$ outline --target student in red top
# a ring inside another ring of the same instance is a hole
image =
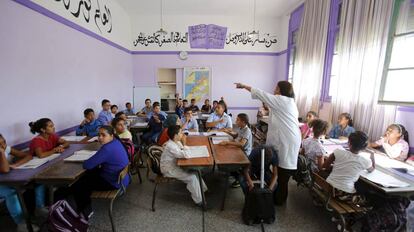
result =
[[[53,123],[50,119],[46,118],[42,118],[34,122],[30,122],[29,125],[33,134],[39,133],[32,140],[29,147],[30,149],[30,153],[34,156],[41,158],[47,157],[55,153],[61,153],[69,146],[68,142],[58,136],[55,132],[55,128]]]
[[[157,141],[157,144],[161,146],[162,146],[169,140],[168,131],[168,127],[175,125],[180,125],[181,127],[181,122],[178,116],[179,115],[173,114],[175,115],[168,115],[166,120],[164,121],[163,125],[163,129]]]

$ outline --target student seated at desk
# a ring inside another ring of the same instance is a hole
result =
[[[193,97],[193,99],[191,99],[191,105],[189,106],[192,110],[192,111],[196,113],[196,112],[200,111],[199,107],[196,105],[196,101]]]
[[[166,112],[162,111],[161,110],[161,106],[159,102],[154,102],[152,106],[152,111],[147,114],[146,115],[147,119],[149,120],[151,118],[154,113],[156,114],[160,114],[164,116],[165,118],[169,115]],[[158,109],[156,113],[155,113],[156,110],[155,109],[158,105]]]
[[[189,149],[185,145],[185,137],[179,125],[175,125],[168,127],[168,133],[169,139],[165,146],[164,150],[161,156],[160,165],[160,169],[164,176],[178,179],[186,183],[188,189],[194,202],[201,207],[202,204],[202,193],[201,193],[199,180],[196,174],[188,172],[184,170],[177,166],[177,159],[182,158],[190,158]],[[202,180],[203,191],[207,191],[207,187]]]
[[[259,108],[257,115],[258,118],[269,116],[269,109],[267,105],[263,102],[262,103],[262,107]]]
[[[196,119],[192,116],[192,108],[189,107],[184,110],[184,116],[181,120],[182,127],[183,131],[198,132],[199,130],[198,123]]]
[[[311,161],[311,168],[313,172],[317,172],[321,171],[324,163],[324,156],[325,152],[320,140],[322,138],[326,135],[328,127],[328,122],[318,119],[314,119],[308,126],[313,129],[314,136],[304,139],[302,143],[302,150],[303,154]],[[324,174],[323,177],[325,177],[328,175]]]
[[[363,157],[359,155],[360,151],[364,150],[368,145],[368,137],[365,133],[360,131],[355,132],[350,134],[348,142],[349,150],[342,150],[338,149],[334,151],[323,164],[323,169],[330,169],[332,164],[333,164],[331,172],[326,180],[331,185],[338,190],[342,191],[343,195],[351,194],[356,192],[354,185],[359,178],[362,171],[367,170],[370,172],[374,171],[375,165],[374,153],[371,153],[370,160]],[[341,195],[341,192],[338,194]]]
[[[128,102],[125,104],[126,108],[123,112],[128,116],[135,115],[135,110],[133,108],[131,103],[129,102]]]
[[[122,188],[118,181],[119,174],[129,163],[127,152],[123,145],[117,137],[113,128],[109,126],[102,126],[99,130],[98,140],[102,147],[97,151],[95,155],[90,158],[83,163],[83,168],[87,170],[86,174],[84,175],[70,187],[70,193],[74,196],[77,206],[78,212],[83,212],[84,216],[89,218],[91,214],[91,200],[90,196],[93,191],[104,191]],[[128,175],[121,181],[125,187],[129,185],[130,181],[130,176]]]
[[[145,105],[141,110],[141,111],[136,114],[139,116],[147,116],[149,113],[153,111],[153,109],[151,105],[151,101],[150,99],[146,99],[145,101]]]
[[[305,139],[309,137],[313,137],[313,133],[312,128],[310,125],[311,124],[313,120],[318,119],[318,115],[317,113],[313,111],[309,111],[306,116],[306,120],[304,124],[300,127],[302,138],[303,139]],[[326,132],[325,133],[326,135]]]
[[[102,110],[99,114],[97,119],[101,125],[109,125],[113,118],[113,116],[111,112],[111,104],[109,100],[105,99],[101,101]]]
[[[216,100],[214,100],[213,103],[211,110],[209,113],[214,113],[216,110],[218,103],[218,101]]]
[[[118,106],[116,105],[111,105],[110,109],[111,111],[112,117],[113,119],[118,112]]]
[[[209,99],[205,99],[204,104],[201,109],[202,114],[203,113],[210,114],[211,112],[212,106],[210,105],[210,101]]]
[[[228,110],[226,102],[225,102],[223,97],[221,97],[221,99],[218,103],[223,105],[224,107],[224,111],[227,115],[228,111]]]
[[[63,139],[58,136],[55,132],[55,128],[53,123],[50,119],[46,118],[42,118],[34,122],[29,122],[30,130],[33,134],[39,134],[33,138],[29,146],[31,154],[40,158],[44,158],[56,153],[62,153],[65,149],[65,148],[69,147],[69,143]]]
[[[182,118],[184,114],[183,100],[181,98],[177,98],[176,101],[176,106],[175,110],[176,116],[177,114],[179,118]]]
[[[95,119],[95,114],[93,110],[94,109],[88,108],[85,110],[84,111],[84,119],[76,130],[76,135],[79,136],[84,136],[93,137],[97,136],[98,132],[98,130],[101,125],[99,121]]]
[[[229,134],[234,138],[235,138],[235,141],[224,141],[220,142],[220,145],[231,145],[236,146],[241,148],[247,156],[249,156],[252,150],[252,133],[249,126],[250,126],[249,121],[248,115],[244,113],[239,113],[236,119],[236,124],[238,128],[238,130],[235,134],[231,129],[226,129],[225,132]]]
[[[245,168],[243,172],[244,174],[240,180],[240,184],[245,195],[249,191],[251,191],[254,187],[253,180],[260,180],[261,164],[261,151],[264,147],[265,151],[264,170],[265,168],[264,176],[264,180],[267,186],[275,193],[275,188],[277,183],[278,171],[277,166],[278,168],[278,161],[277,152],[270,146],[261,146],[253,149],[249,156],[250,163],[249,167]]]
[[[148,116],[151,116],[148,124],[150,129],[151,130],[143,135],[143,140],[149,144],[157,142],[157,138],[158,138],[162,131],[162,125],[163,123],[166,119],[166,115],[162,114],[159,103],[158,102],[154,102],[153,107],[153,112]]]
[[[0,134],[0,173],[7,173],[11,170],[31,160],[32,156],[28,153],[20,151],[7,145],[5,138]],[[5,200],[6,206],[13,220],[17,226],[17,231],[26,231],[26,226],[23,213],[22,208],[15,189],[7,186],[0,185],[0,198],[3,198]],[[45,199],[45,189],[43,185],[35,186],[34,196],[36,209],[35,214],[42,216],[39,212],[44,207]],[[18,160],[12,164],[13,158],[18,158]]]
[[[338,116],[338,123],[333,127],[329,133],[329,138],[340,139],[344,139],[350,135],[351,133],[355,132],[355,129],[353,127],[353,121],[350,114],[348,113],[343,113]]]
[[[385,152],[390,158],[398,160],[404,162],[407,158],[409,150],[409,145],[408,140],[409,142],[408,132],[405,127],[399,124],[392,124],[388,126],[387,130],[384,135],[384,136],[375,142],[370,144],[370,147],[375,148],[380,148],[382,147]]]
[[[113,119],[111,123],[112,126],[115,130],[115,132],[120,139],[128,139],[132,141],[132,135],[130,132],[126,127],[125,120],[120,117],[117,117]]]
[[[177,115],[168,115],[166,119],[163,124],[163,127],[162,132],[159,137],[157,141],[157,144],[161,146],[163,146],[169,139],[168,133],[168,129],[170,126],[174,126],[177,125],[181,126],[181,121],[178,117]]]
[[[223,130],[227,128],[232,128],[232,121],[231,117],[224,112],[224,111],[226,107],[224,103],[220,102],[217,106],[215,112],[211,114],[210,115],[206,122],[206,126],[207,128],[211,128],[211,130]]]
[[[124,122],[124,123],[126,127],[129,127],[130,125],[130,121],[128,119],[127,115],[122,111],[121,111],[117,113],[114,118],[119,118],[125,121]],[[112,123],[111,124],[112,126]]]

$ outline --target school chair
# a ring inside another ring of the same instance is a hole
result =
[[[115,199],[122,195],[126,192],[126,188],[123,184],[122,180],[129,174],[129,165],[127,165],[119,174],[118,178],[118,182],[121,186],[121,188],[119,189],[107,191],[96,191],[92,192],[91,197],[93,199],[99,199],[110,200],[109,207],[109,215],[112,228],[112,231],[115,232],[116,230],[115,225],[113,221],[113,217],[112,213],[113,203]]]
[[[167,183],[172,182],[177,180],[174,178],[167,177],[163,176],[163,175],[160,170],[160,161],[161,155],[163,151],[163,147],[162,147],[158,145],[154,144],[148,147],[147,170],[147,178],[149,175],[150,169],[156,176],[154,182],[155,184],[153,192],[152,204],[151,208],[154,213],[155,209],[155,202],[157,190],[158,185],[162,183]]]

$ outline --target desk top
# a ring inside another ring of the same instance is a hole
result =
[[[209,138],[206,136],[191,136],[187,137],[186,145],[189,146],[207,146],[209,153],[209,157],[198,158],[184,159],[178,159],[177,161],[177,165],[181,167],[212,167],[214,164],[214,160],[213,155],[210,144]]]
[[[0,184],[4,184],[10,186],[14,186],[23,185],[31,181],[36,175],[53,166],[60,162],[64,162],[62,160],[72,155],[76,151],[84,149],[95,150],[98,145],[100,144],[96,143],[92,143],[88,144],[72,144],[58,157],[44,164],[37,168],[33,169],[16,169],[12,170],[8,173],[4,174],[0,174]]]
[[[226,145],[212,144],[214,155],[215,161],[218,166],[225,165],[230,165],[247,166],[251,163],[241,148],[234,146],[230,145]]]

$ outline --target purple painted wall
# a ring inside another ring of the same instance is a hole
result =
[[[212,99],[218,99],[223,95],[230,109],[234,116],[241,111],[246,111],[249,115],[254,123],[257,110],[255,108],[240,110],[233,107],[258,107],[262,104],[259,101],[253,100],[247,92],[235,89],[233,83],[236,82],[241,82],[261,88],[268,91],[273,91],[277,82],[285,79],[286,65],[286,53],[275,55],[239,54],[235,55],[231,54],[207,54],[189,54],[187,61],[180,60],[177,54],[137,54],[133,55],[133,80],[135,86],[155,86],[157,81],[156,72],[158,68],[180,68],[192,66],[202,66],[211,67],[212,73]]]
[[[1,81],[0,90],[2,115],[0,119],[0,131],[7,139],[9,144],[14,144],[26,141],[33,136],[29,132],[28,122],[43,117],[50,117],[55,123],[57,131],[77,125],[83,118],[83,111],[87,106],[99,111],[101,98],[107,98],[120,105],[132,98],[132,65],[131,54],[108,45],[17,3],[10,1],[0,1],[0,8],[2,12],[0,16],[0,75]]]

